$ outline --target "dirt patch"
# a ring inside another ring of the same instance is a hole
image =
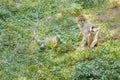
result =
[[[107,8],[103,10],[102,10],[98,13],[96,15],[97,21],[101,23],[108,23],[109,25],[107,28],[109,29],[111,36],[112,34],[113,39],[118,40],[120,40],[120,7],[116,7],[112,8],[107,9],[109,8]]]
[[[104,10],[97,14],[96,16],[98,21],[102,22],[106,22],[114,20],[114,19],[119,20],[120,18],[120,7],[118,7],[116,8]]]

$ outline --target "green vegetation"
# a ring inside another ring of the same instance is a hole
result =
[[[115,2],[112,2],[112,0],[1,0],[0,3],[0,80],[120,80],[120,39],[118,40],[113,39],[109,31],[115,31],[116,28],[118,30],[117,35],[118,37],[120,33],[120,17],[119,15],[120,11],[119,4]],[[76,51],[76,49],[79,45],[82,38],[77,38],[79,31],[78,27],[75,22],[75,17],[80,14],[87,14],[89,20],[101,27],[103,31],[103,36],[108,34],[110,39],[104,42],[99,44],[99,47],[91,49],[84,51]],[[39,37],[44,38],[45,36],[49,36],[53,35],[60,34],[65,43],[58,46],[54,52],[49,49],[45,49],[45,51],[40,51],[39,48],[40,45],[36,43],[33,39],[33,30],[36,23],[36,12],[38,12],[41,23],[39,27],[38,32]],[[114,1],[118,0],[113,0]]]

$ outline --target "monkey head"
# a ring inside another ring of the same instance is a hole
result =
[[[79,24],[85,24],[83,23],[87,22],[87,20],[85,16],[83,15],[78,15],[80,16],[76,17],[76,22]]]

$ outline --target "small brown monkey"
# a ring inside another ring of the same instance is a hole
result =
[[[61,43],[62,43],[60,36],[61,35],[57,35],[43,38],[43,39],[38,38],[37,34],[37,30],[39,25],[39,20],[37,16],[37,21],[36,25],[34,29],[34,38],[39,44],[40,42],[41,47],[40,45],[40,49],[42,49],[42,50],[46,47],[48,47],[52,49],[53,51],[55,47],[57,47],[58,44]]]
[[[79,35],[82,35],[83,37],[83,38],[81,42],[80,47],[81,50],[85,50],[85,46],[87,42],[87,47],[92,48],[97,44],[98,40],[99,32],[100,32],[100,28],[91,23],[92,22],[87,21],[87,20],[84,15],[81,15],[77,17],[76,20],[78,25],[80,29],[80,31]]]

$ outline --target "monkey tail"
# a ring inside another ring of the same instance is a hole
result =
[[[38,12],[37,13],[37,22],[34,28],[34,33],[33,31],[34,35],[33,37],[37,42],[42,43],[42,41],[39,37],[38,39],[37,32],[37,30],[39,25]]]

